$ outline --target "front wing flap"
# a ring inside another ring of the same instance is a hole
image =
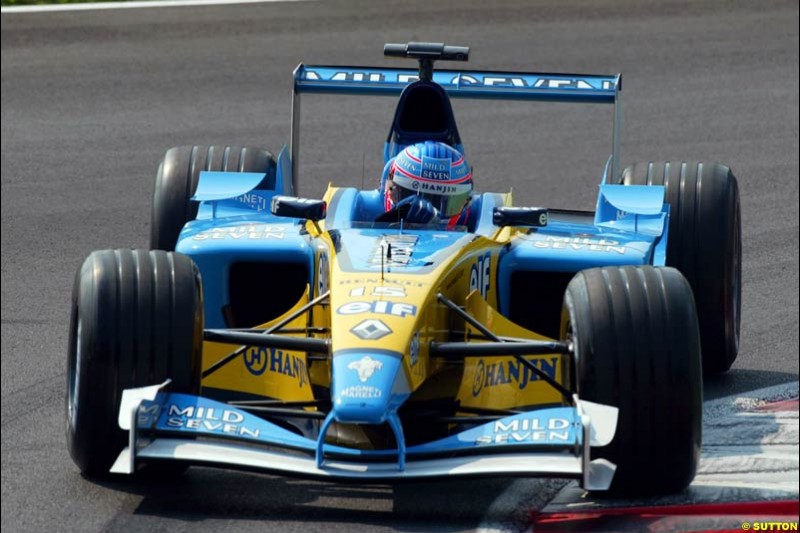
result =
[[[111,473],[132,474],[140,464],[150,461],[177,461],[223,467],[229,467],[339,481],[394,481],[461,476],[542,476],[578,478],[589,490],[605,490],[610,486],[616,466],[603,459],[590,460],[590,447],[607,445],[616,433],[617,408],[574,399],[576,407],[556,407],[539,409],[476,425],[457,434],[432,442],[406,447],[403,441],[396,450],[359,450],[324,443],[325,431],[319,432],[316,440],[290,431],[235,406],[197,396],[157,391],[163,385],[125,391],[120,413],[120,427],[129,431],[129,443],[111,468]]]

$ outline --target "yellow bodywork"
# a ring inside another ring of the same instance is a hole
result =
[[[321,220],[319,224],[307,223],[306,228],[315,246],[316,281],[295,305],[282,316],[258,327],[268,328],[287,317],[312,299],[329,290],[330,298],[327,303],[299,316],[277,333],[301,336],[315,335],[330,338],[331,352],[354,349],[381,349],[403,354],[403,366],[411,393],[410,401],[448,397],[457,399],[463,406],[501,409],[522,406],[561,403],[561,396],[512,357],[471,357],[456,363],[429,357],[430,342],[464,341],[479,342],[475,331],[454,319],[450,310],[436,299],[440,292],[460,305],[497,335],[533,339],[546,338],[518,326],[496,312],[497,296],[495,283],[487,283],[484,294],[469,288],[476,285],[475,275],[496,280],[499,252],[515,232],[515,228],[501,228],[488,237],[465,234],[465,244],[425,274],[405,274],[395,271],[361,273],[342,270],[333,243]],[[305,353],[267,348],[249,347],[243,355],[202,381],[205,387],[288,401],[315,400],[312,386],[330,387],[331,365],[324,357],[311,359]],[[565,379],[561,354],[529,356],[536,366],[561,382]],[[382,322],[392,331],[376,340],[363,339],[352,333],[353,329],[371,317]],[[206,369],[238,347],[205,341],[202,367]],[[329,187],[324,199],[330,201],[337,188]],[[504,197],[505,205],[511,205],[510,193]]]
[[[311,387],[311,380],[306,353],[261,347],[248,347],[243,354],[203,380],[203,387],[232,391],[258,396],[296,401],[309,401],[314,399]],[[232,352],[236,347],[227,344],[205,341],[203,347],[203,368],[206,369]],[[282,316],[258,327],[263,329],[272,326],[301,307],[308,301],[308,291],[294,306]],[[287,330],[305,329],[307,318],[304,314],[286,325]],[[305,332],[294,334],[294,336],[306,336]]]

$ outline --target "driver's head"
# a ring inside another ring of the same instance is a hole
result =
[[[386,186],[386,208],[389,209],[408,196],[417,195],[427,200],[438,210],[441,217],[452,217],[462,211],[470,199],[473,188],[472,172],[463,155],[449,145],[439,142],[426,141],[406,147],[392,161]]]

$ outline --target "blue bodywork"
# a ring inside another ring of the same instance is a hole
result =
[[[513,272],[576,272],[583,269],[609,265],[664,265],[666,254],[666,233],[669,206],[663,203],[664,187],[601,185],[597,212],[561,216],[554,210],[547,226],[519,234],[501,251],[498,273],[500,311],[507,315],[512,292],[511,281]],[[279,191],[247,190],[241,185],[257,186],[257,180],[232,173],[203,172],[195,198],[215,196],[202,202],[196,220],[187,224],[181,234],[176,250],[193,258],[202,272],[206,302],[206,321],[209,327],[225,327],[221,310],[228,302],[228,269],[234,262],[253,260],[269,263],[299,263],[307,265],[308,272],[313,273],[315,256],[310,236],[306,234],[302,220],[274,216],[268,211],[271,200]],[[368,253],[385,230],[372,222],[383,210],[382,195],[376,190],[361,191],[353,188],[338,189],[330,203],[326,220],[326,230],[335,230],[342,245],[339,257],[343,268],[358,271],[377,271],[381,266],[368,262]],[[413,258],[403,269],[403,274],[427,273],[440,257],[446,257],[450,248],[463,246],[477,235],[488,237],[498,229],[492,222],[493,209],[501,205],[500,194],[484,193],[474,197],[468,227],[448,232],[441,228],[406,228],[408,233],[418,236]],[[222,192],[220,183],[230,183],[229,197]],[[283,186],[279,175],[276,188]]]

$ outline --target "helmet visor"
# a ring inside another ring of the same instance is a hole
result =
[[[416,195],[430,202],[432,206],[436,208],[440,217],[444,217],[448,218],[460,213],[469,201],[471,194],[471,187],[461,187],[465,190],[460,190],[450,191],[450,194],[443,194],[436,192],[425,192],[401,186],[395,181],[391,180],[387,183],[392,201],[395,205],[406,198]],[[427,188],[424,183],[421,188]],[[413,182],[416,185],[420,182]]]

